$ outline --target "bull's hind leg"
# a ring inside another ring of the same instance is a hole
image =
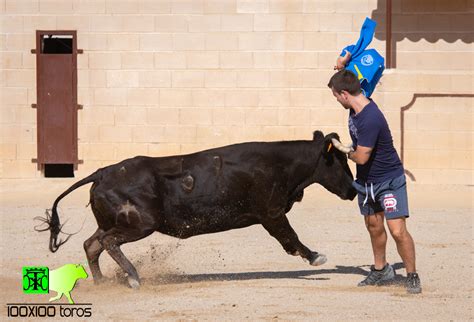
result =
[[[140,280],[137,272],[132,263],[128,260],[120,249],[120,245],[141,239],[147,236],[153,232],[153,230],[144,231],[140,230],[122,230],[118,228],[112,228],[104,233],[100,238],[100,241],[102,245],[108,253],[126,273],[128,282],[131,288],[138,289],[140,285]]]
[[[303,244],[300,241],[295,231],[294,231],[285,215],[281,215],[275,218],[266,218],[261,222],[264,227],[270,234],[272,236],[278,240],[287,253],[295,256],[300,255],[304,259],[308,260],[311,265],[316,266],[324,264],[327,261],[326,256],[317,252],[313,252]]]
[[[99,283],[103,280],[103,276],[99,266],[99,257],[104,249],[101,243],[99,241],[99,237],[105,232],[99,228],[91,237],[84,242],[84,247],[88,261],[89,266],[95,283]]]

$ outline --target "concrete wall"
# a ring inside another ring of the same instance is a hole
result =
[[[251,140],[310,139],[314,130],[339,132],[344,140],[348,140],[347,115],[326,86],[337,55],[344,46],[357,41],[360,28],[366,15],[379,21],[378,33],[371,45],[385,55],[385,0],[312,1],[234,0],[129,1],[89,0],[0,0],[0,79],[1,85],[0,126],[0,178],[29,178],[42,176],[31,159],[36,157],[36,111],[29,106],[36,101],[35,56],[29,52],[35,45],[35,30],[78,30],[78,45],[85,53],[78,56],[78,100],[85,108],[79,111],[79,158],[85,160],[75,175],[83,176],[97,168],[137,154],[155,156],[192,152],[211,147]],[[396,68],[387,72],[373,97],[385,113],[391,126],[396,146],[400,151],[400,107],[408,104],[415,93],[472,93],[473,72],[472,29],[469,24],[473,11],[472,1],[431,1],[432,7],[426,6],[426,1],[394,0],[394,41]],[[421,98],[406,113],[404,152],[406,166],[415,176],[418,183],[449,183],[472,184],[472,164],[473,114],[472,98]]]

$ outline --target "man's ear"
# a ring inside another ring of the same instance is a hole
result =
[[[348,98],[349,92],[345,90],[341,90],[340,94],[346,101]]]

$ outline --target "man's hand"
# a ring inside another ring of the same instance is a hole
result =
[[[372,151],[373,149],[372,147],[368,147],[357,145],[356,149],[354,150],[352,144],[351,146],[347,146],[343,145],[340,141],[332,137],[331,141],[335,148],[342,152],[347,154],[348,158],[355,162],[357,164],[362,165],[366,163],[369,159]]]
[[[359,144],[354,152],[349,152],[348,154],[348,158],[355,162],[356,164],[363,165],[369,160],[373,148],[361,146]]]
[[[349,51],[345,50],[345,56],[339,56],[337,59],[335,67],[334,65],[334,70],[339,70],[344,69],[347,63],[351,58],[351,54]]]

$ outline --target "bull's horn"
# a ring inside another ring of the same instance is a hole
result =
[[[346,146],[341,143],[341,142],[334,138],[331,139],[333,146],[342,152],[347,154],[350,152],[354,151],[351,145]]]

